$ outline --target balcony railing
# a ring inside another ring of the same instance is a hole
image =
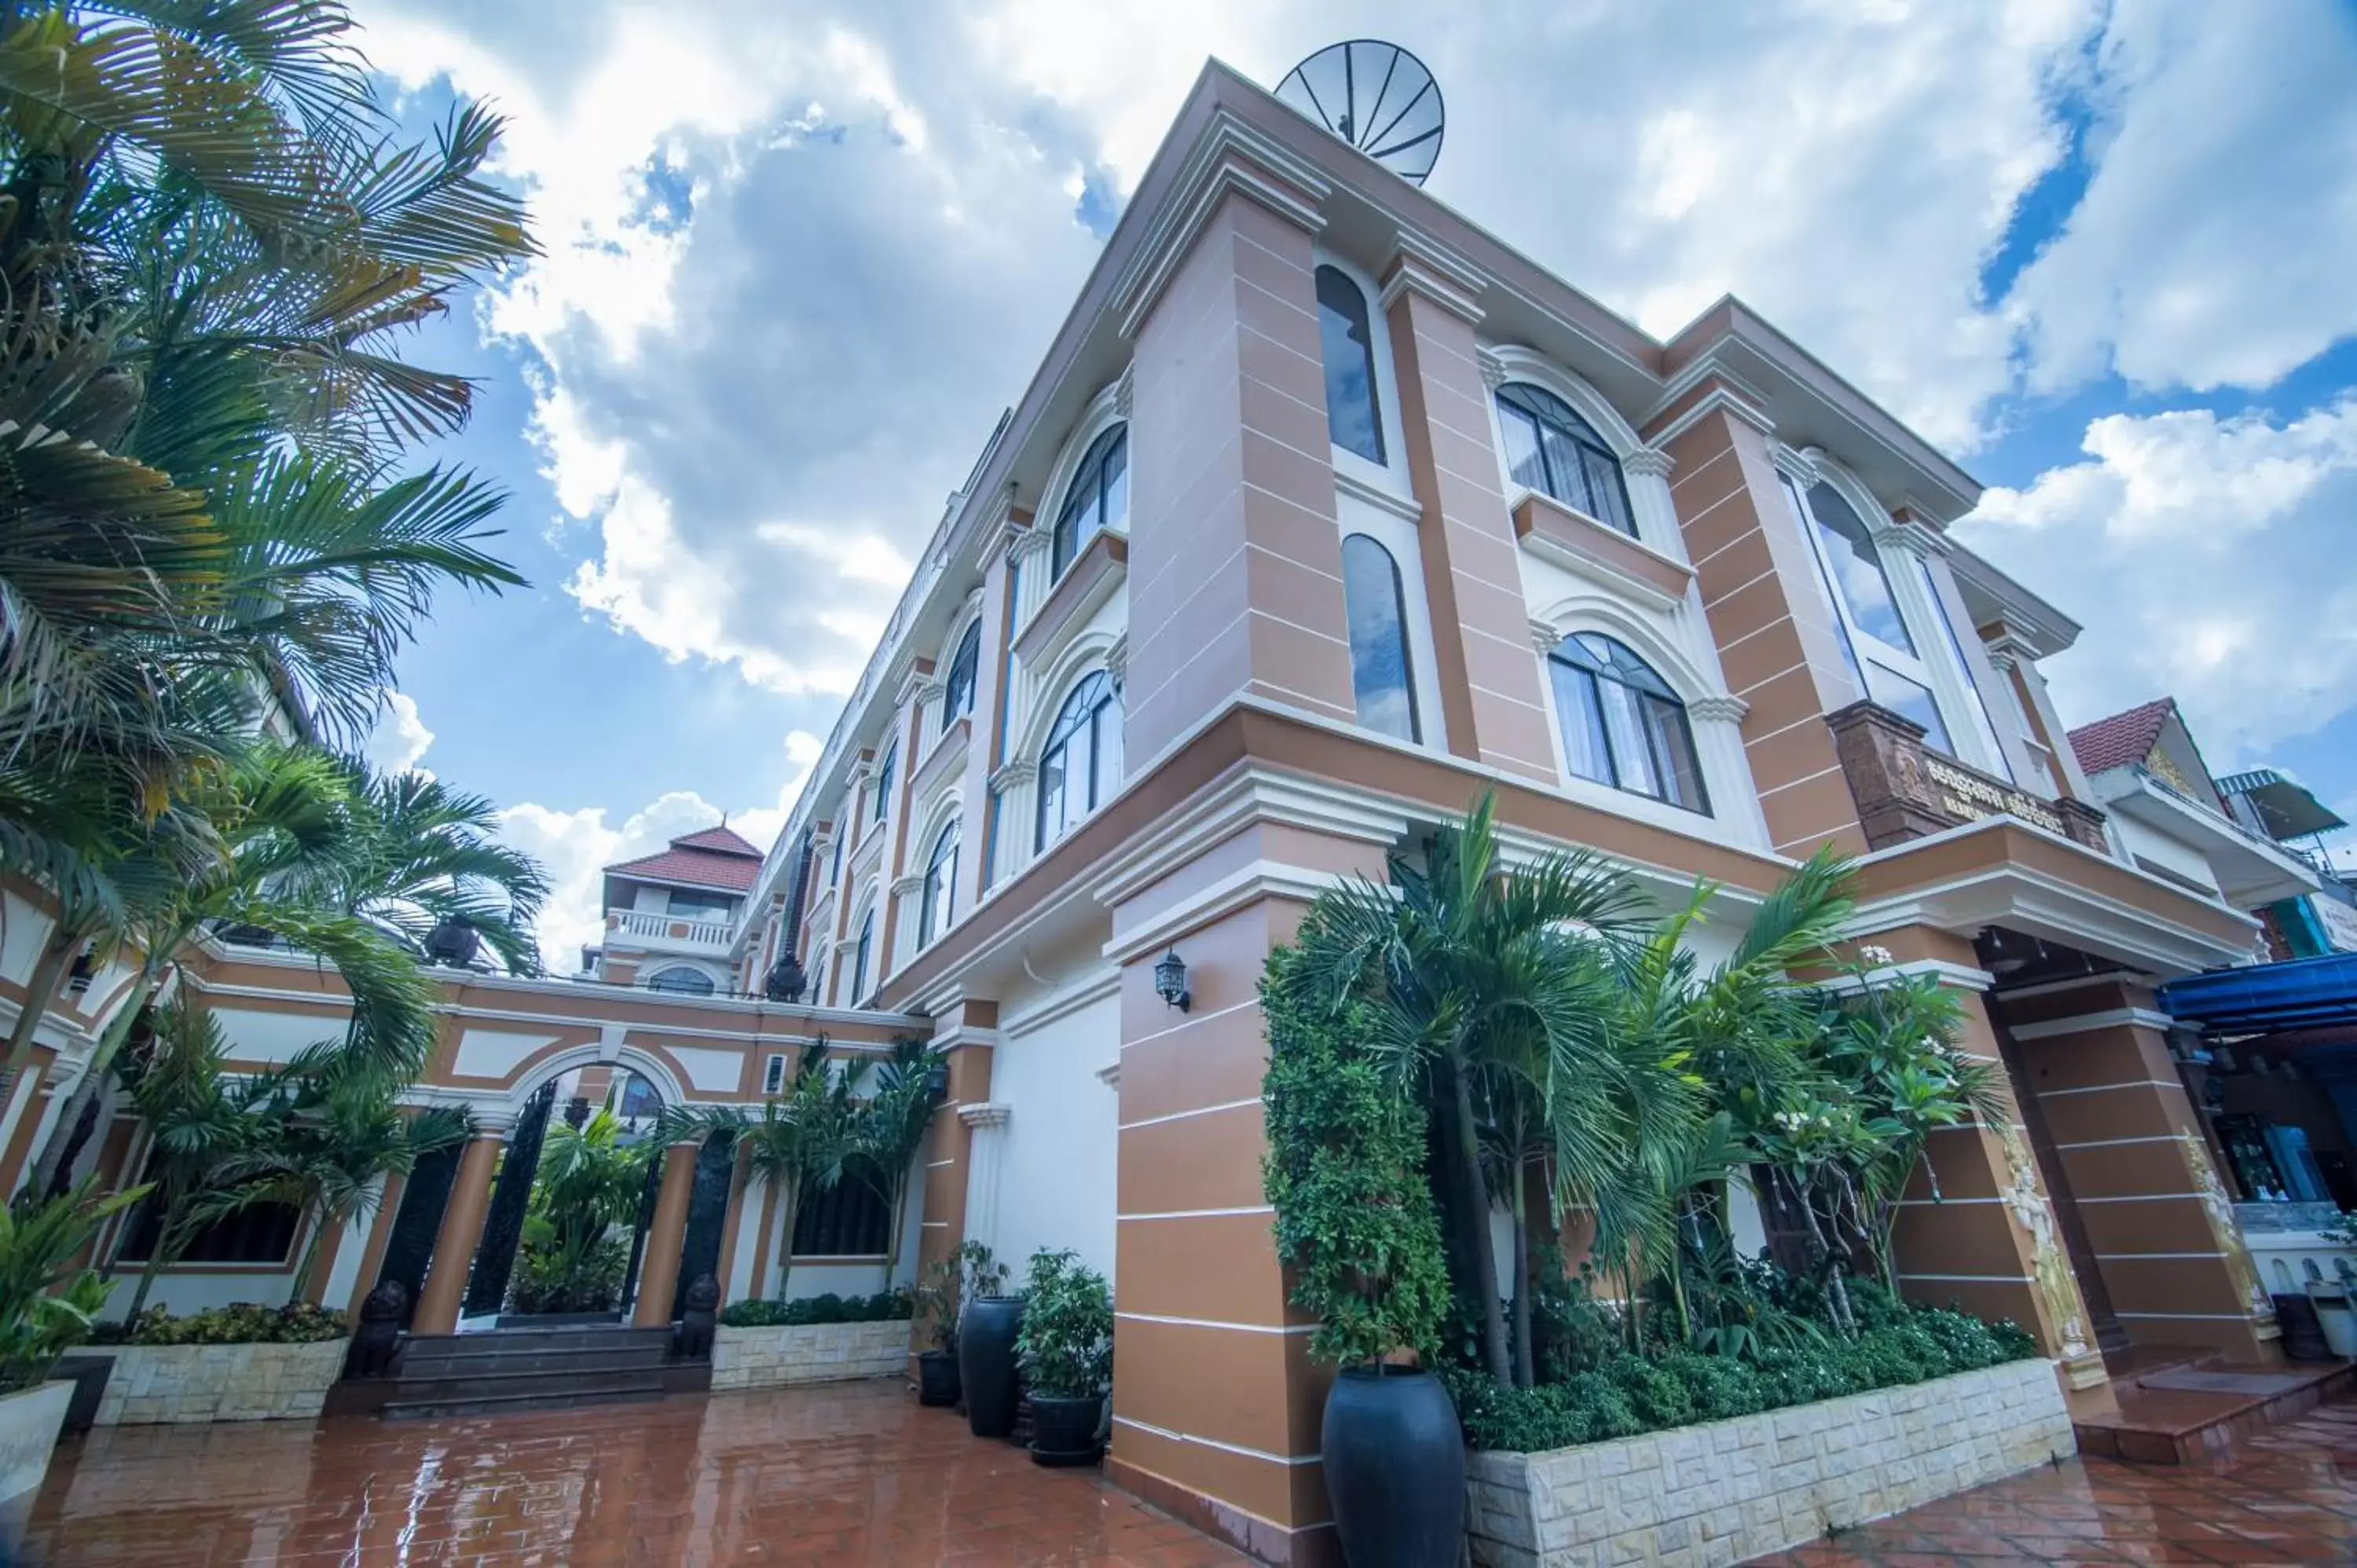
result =
[[[694,918],[658,912],[631,909],[609,909],[607,919],[608,929],[619,935],[670,947],[724,951],[731,945],[732,927],[728,921]]]

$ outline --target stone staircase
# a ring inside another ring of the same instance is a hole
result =
[[[708,1364],[683,1365],[671,1361],[672,1329],[605,1324],[502,1328],[454,1336],[409,1337],[381,1411],[386,1419],[475,1415],[517,1411],[660,1399],[664,1394],[708,1386]]]

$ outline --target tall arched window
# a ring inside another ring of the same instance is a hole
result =
[[[646,982],[648,989],[673,993],[693,995],[711,995],[716,988],[713,980],[701,971],[684,966],[674,965],[657,972]]]
[[[1549,656],[1549,669],[1556,696],[1567,768],[1574,775],[1707,814],[1709,807],[1685,710],[1669,685],[1644,661],[1620,643],[1601,635],[1582,632],[1564,639]]]
[[[1109,678],[1101,670],[1084,678],[1066,700],[1041,751],[1039,765],[1039,805],[1035,849],[1043,850],[1087,816],[1115,791],[1122,775],[1122,713]]]
[[[856,938],[852,972],[852,981],[848,995],[843,1000],[850,1005],[856,1006],[866,993],[875,918],[872,907],[863,918]]]
[[[980,621],[977,620],[965,631],[950,663],[944,689],[942,723],[945,727],[971,710],[974,703],[979,655]]]
[[[1360,725],[1412,742],[1420,738],[1406,639],[1403,589],[1396,563],[1384,545],[1362,532],[1346,536],[1342,544],[1343,578],[1355,703]]]
[[[952,922],[960,838],[959,824],[953,822],[943,830],[933,844],[922,884],[919,933],[919,947],[927,946]]]
[[[1385,463],[1369,310],[1364,294],[1347,274],[1331,265],[1320,265],[1315,273],[1330,443],[1378,465]]]
[[[1125,517],[1127,493],[1125,425],[1116,425],[1096,437],[1079,465],[1055,523],[1052,542],[1052,573],[1059,577],[1099,531],[1118,526]]]
[[[1498,388],[1496,400],[1510,472],[1519,485],[1541,492],[1634,538],[1637,533],[1620,462],[1591,424],[1556,395],[1529,383],[1511,382]]]
[[[877,772],[872,808],[872,822],[880,823],[888,820],[897,768],[897,741],[886,747]]]

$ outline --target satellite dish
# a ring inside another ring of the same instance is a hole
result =
[[[1359,38],[1323,48],[1302,61],[1283,79],[1275,91],[1278,99],[1411,183],[1422,186],[1435,166],[1443,140],[1446,113],[1440,90],[1429,70],[1414,54],[1392,43]]]

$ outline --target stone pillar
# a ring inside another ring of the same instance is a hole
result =
[[[1010,582],[1013,545],[1029,531],[1030,514],[1010,506],[986,553],[980,597],[980,628],[973,720],[963,769],[962,839],[954,901],[958,910],[973,911],[992,884],[991,855],[1002,827],[993,822],[999,810],[988,783],[1000,760],[1006,714],[1006,648],[1011,636],[1013,607]]]
[[[640,1328],[669,1326],[683,1254],[685,1229],[692,1196],[700,1143],[689,1140],[673,1144],[665,1150],[663,1169],[654,1213],[651,1221],[632,1323]]]
[[[2078,986],[1999,1001],[2027,1082],[2039,1100],[2116,1320],[2132,1344],[2213,1346],[2233,1360],[2274,1360],[2277,1326],[2165,1037],[2171,1022],[2147,989],[2116,978],[2096,978]]]
[[[964,1236],[983,1241],[996,1252],[999,1179],[1012,1108],[1004,1102],[987,1101],[960,1106],[957,1118],[967,1130],[968,1167],[963,1214]],[[1019,1265],[1002,1256],[998,1261],[1013,1271]]]
[[[998,1011],[994,1002],[971,999],[952,1005],[938,1017],[933,1044],[944,1052],[950,1079],[947,1093],[931,1121],[923,1157],[920,1239],[916,1264],[920,1282],[936,1262],[953,1255],[967,1237],[966,1219],[974,1170],[974,1130],[962,1114],[965,1108],[989,1102]]]
[[[1407,464],[1424,513],[1418,529],[1423,578],[1431,612],[1437,679],[1450,751],[1552,786],[1558,779],[1539,667],[1528,653],[1529,624],[1516,537],[1500,485],[1488,396],[1477,356],[1474,326],[1480,315],[1469,291],[1480,284],[1463,264],[1420,243],[1403,250],[1388,267],[1382,295],[1396,376]]]
[[[509,1129],[505,1123],[479,1122],[475,1136],[463,1151],[436,1241],[432,1261],[413,1318],[414,1332],[423,1335],[446,1335],[455,1332],[472,1262],[480,1242],[495,1176]]]

